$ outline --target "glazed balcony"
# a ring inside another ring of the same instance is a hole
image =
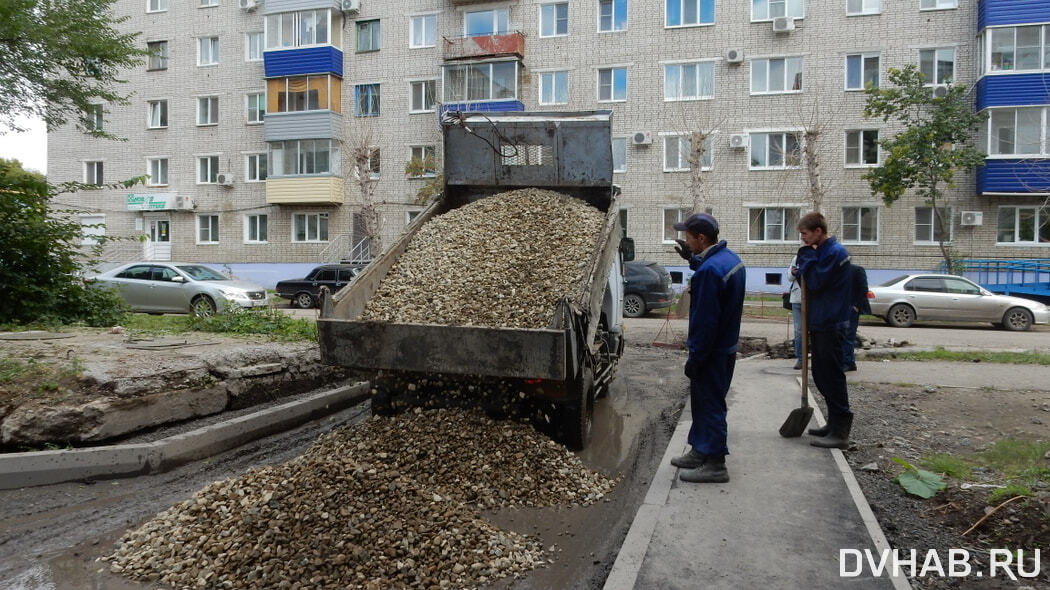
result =
[[[510,33],[452,38],[443,38],[443,58],[447,61],[469,59],[477,59],[494,57],[515,56],[522,60],[525,55],[525,37],[523,33],[515,31]]]
[[[344,201],[344,179],[337,176],[312,176],[298,177],[291,176],[287,177],[271,177],[266,179],[266,204],[305,205],[341,205]]]

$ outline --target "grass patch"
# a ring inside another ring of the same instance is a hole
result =
[[[996,489],[990,493],[988,500],[989,504],[998,504],[1004,501],[1017,496],[1024,496],[1031,497],[1033,493],[1031,489],[1024,485],[1016,483],[1009,483],[1006,487]]]
[[[32,359],[24,360],[7,358],[0,360],[0,402],[35,398],[42,395],[66,392],[74,385],[83,373],[83,366],[80,360],[75,358],[65,361],[54,362]]]
[[[922,466],[931,471],[936,473],[940,473],[958,479],[968,479],[972,474],[972,464],[966,460],[946,454],[936,454],[927,458],[922,461]]]
[[[1032,352],[958,351],[949,351],[939,347],[932,351],[896,352],[893,357],[897,360],[928,361],[983,362],[1001,364],[1042,365],[1050,367],[1050,354]]]
[[[1045,469],[1044,455],[1050,450],[1050,442],[1044,441],[1029,441],[1013,439],[1004,439],[997,442],[990,448],[980,453],[977,458],[985,465],[1003,473],[1009,477],[1022,477],[1026,475],[1045,475],[1049,470]]]
[[[145,314],[130,314],[129,319],[125,326],[130,335],[158,335],[179,334],[192,331],[224,334],[236,336],[263,336],[275,341],[317,341],[316,321],[292,317],[274,308],[252,309],[234,308],[227,312],[207,318],[199,318],[187,315],[172,315],[156,316]]]
[[[987,500],[990,504],[997,504],[1007,499],[1017,496],[1031,496],[1033,489],[1050,482],[1050,466],[1044,457],[1050,450],[1050,441],[1042,441],[1011,439],[1002,439],[984,451],[965,457],[959,457],[947,454],[936,454],[923,458],[921,465],[930,471],[943,474],[959,480],[972,480],[975,469],[991,470],[996,473],[993,482],[1005,486],[989,492]]]

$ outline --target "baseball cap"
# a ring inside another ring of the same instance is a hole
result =
[[[694,234],[702,234],[710,236],[716,236],[719,231],[718,221],[711,215],[704,213],[696,213],[682,221],[674,224],[673,228],[678,231],[688,231]]]

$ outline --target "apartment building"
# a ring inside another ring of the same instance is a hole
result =
[[[111,257],[189,260],[223,264],[265,283],[293,272],[290,266],[370,256],[362,212],[366,188],[380,213],[382,240],[388,245],[420,209],[415,195],[433,173],[405,174],[411,157],[443,158],[439,116],[448,110],[545,111],[610,109],[614,116],[612,150],[623,201],[622,220],[641,257],[681,270],[671,225],[697,207],[711,211],[722,222],[722,235],[749,265],[749,288],[779,290],[797,244],[796,219],[813,208],[813,180],[824,190],[821,209],[852,254],[875,275],[937,268],[941,259],[932,209],[910,196],[887,208],[860,177],[883,158],[877,142],[899,130],[891,123],[863,118],[865,84],[883,84],[887,69],[916,63],[927,76],[932,91],[948,83],[975,85],[978,108],[989,111],[987,165],[977,175],[961,175],[949,193],[949,238],[958,256],[989,258],[1048,257],[1050,223],[1044,201],[1050,190],[1050,83],[1050,6],[1037,0],[601,0],[480,2],[467,0],[119,0],[115,5],[154,57],[128,74],[129,105],[100,104],[92,119],[125,142],[89,138],[70,127],[49,135],[50,178],[99,184],[147,174],[147,185],[121,191],[99,188],[64,197],[83,211],[84,223],[104,223],[106,235],[147,235],[145,242],[111,248]],[[699,171],[687,159],[693,139],[705,142]]]

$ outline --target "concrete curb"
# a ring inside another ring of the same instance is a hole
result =
[[[0,489],[11,489],[87,479],[118,477],[166,471],[178,465],[213,455],[265,436],[288,429],[363,401],[369,396],[370,385],[367,381],[314,394],[305,398],[185,433],[168,437],[152,443],[104,446],[82,449],[0,454]]]

